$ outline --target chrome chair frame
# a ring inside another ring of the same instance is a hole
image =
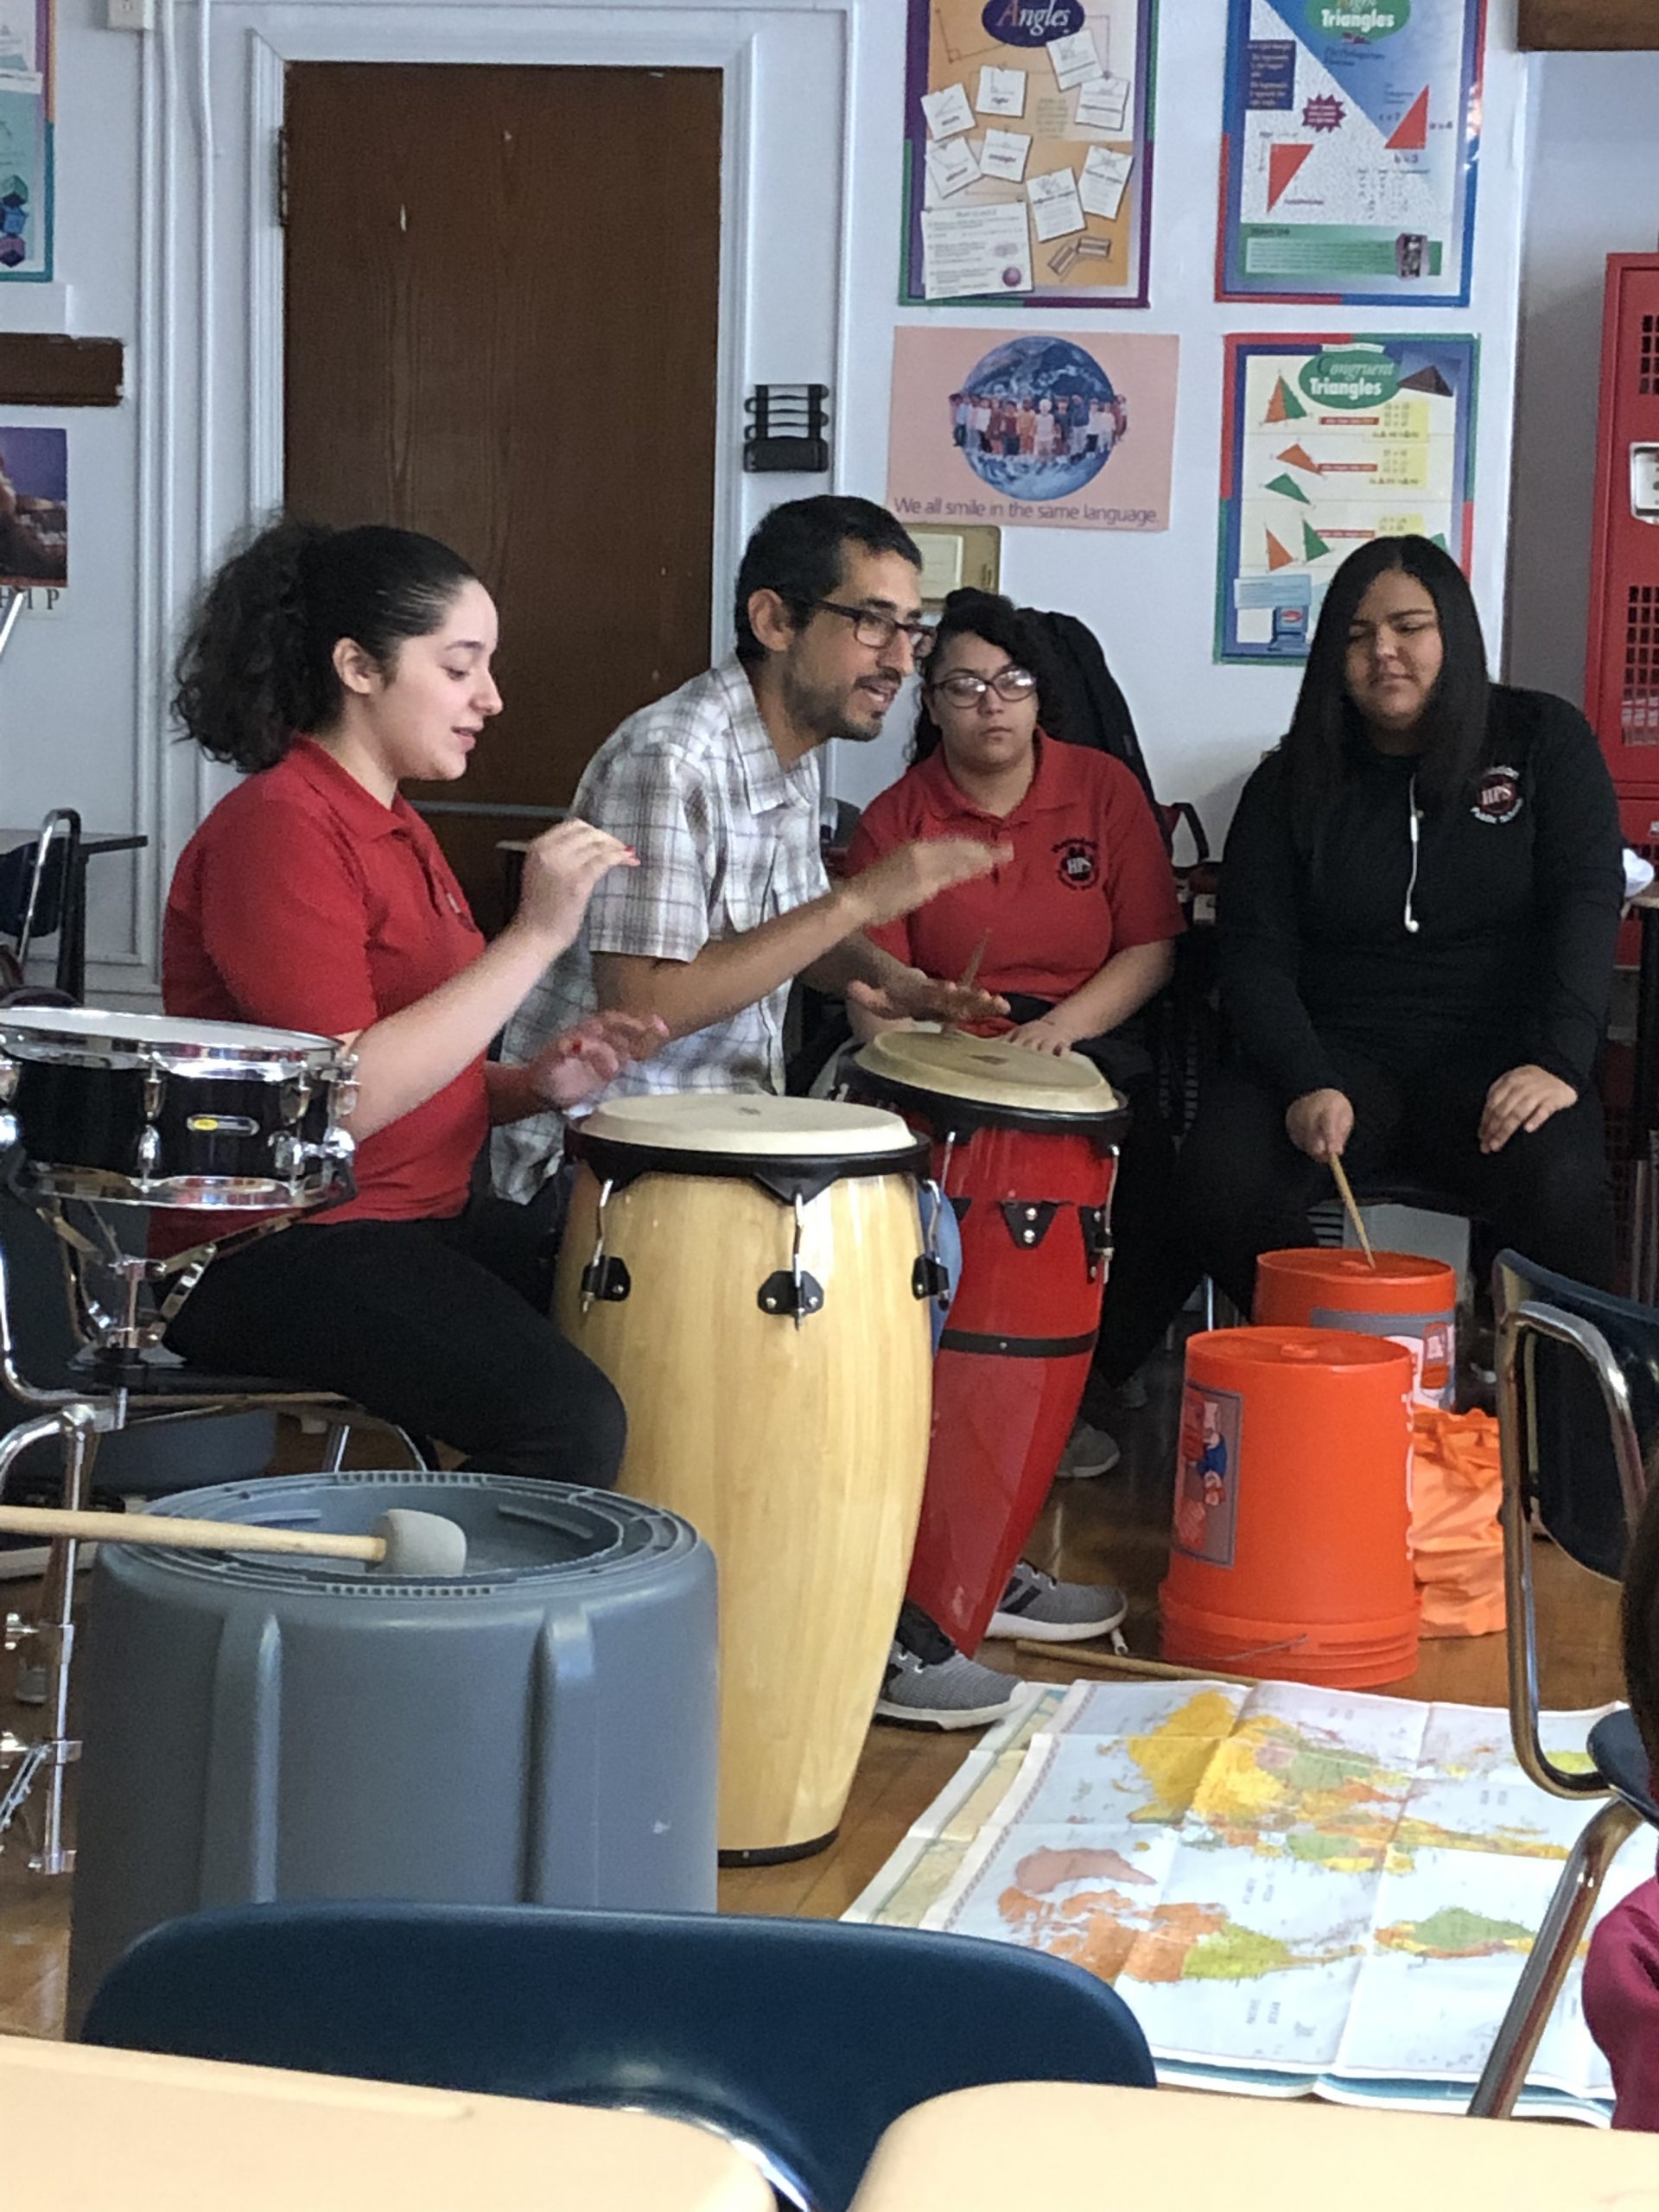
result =
[[[340,1471],[352,1428],[365,1425],[388,1430],[400,1440],[410,1465],[426,1465],[425,1454],[403,1427],[334,1393],[238,1378],[231,1388],[190,1389],[188,1370],[149,1370],[156,1377],[177,1376],[183,1387],[147,1396],[140,1340],[149,1333],[125,1325],[103,1331],[79,1280],[64,1250],[64,1289],[86,1376],[57,1385],[39,1384],[25,1374],[20,1362],[6,1255],[0,1242],[0,1380],[16,1400],[42,1410],[0,1438],[0,1500],[14,1462],[34,1445],[56,1440],[63,1469],[60,1503],[72,1511],[91,1505],[92,1471],[100,1437],[142,1423],[183,1421],[262,1410],[321,1414],[328,1422],[322,1471]],[[80,1745],[69,1731],[68,1694],[74,1643],[73,1595],[80,1541],[67,1535],[50,1540],[37,1620],[7,1613],[2,1642],[7,1653],[31,1643],[45,1674],[42,1734],[29,1740],[0,1730],[0,1853],[33,1788],[44,1780],[44,1807],[37,1843],[27,1862],[30,1871],[50,1875],[73,1871],[75,1853],[62,1840],[65,1770],[79,1758]],[[139,1277],[134,1272],[127,1288],[136,1297]]]
[[[1548,1341],[1576,1353],[1592,1370],[1607,1416],[1627,1524],[1633,1530],[1649,1484],[1625,1377],[1605,1335],[1592,1323],[1541,1300],[1525,1299],[1501,1314],[1497,1332],[1510,1730],[1518,1762],[1534,1783],[1560,1798],[1604,1799],[1570,1853],[1466,2112],[1470,2118],[1507,2118],[1511,2114],[1612,1859],[1644,1815],[1599,1771],[1576,1772],[1558,1767],[1545,1750],[1539,1732],[1540,1682],[1531,1517],[1532,1486],[1538,1465],[1535,1345]]]

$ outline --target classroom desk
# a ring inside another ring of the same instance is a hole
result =
[[[976,2088],[938,2099],[905,2115],[885,2133],[853,2203],[852,2212],[1009,2212],[1030,2205],[1048,2212],[1102,2212],[1104,2207],[1224,2207],[1228,2212],[1554,2212],[1604,2207],[1621,2212],[1659,2212],[1659,2145],[1650,2135],[1608,2133],[1582,2126],[1373,2111],[1208,2093],[1181,2094],[1054,2083]]]
[[[772,2212],[772,2195],[754,2168],[725,2142],[673,2120],[626,2113],[348,2080],[0,2036],[0,2201],[28,2212],[455,2212],[474,2205],[485,2212]]]

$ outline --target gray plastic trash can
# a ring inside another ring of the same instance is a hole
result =
[[[87,1632],[68,1999],[72,2032],[104,1971],[147,1928],[201,1907],[258,1901],[361,1897],[707,1910],[715,1906],[717,1730],[715,1579],[713,1554],[687,1522],[668,1511],[606,1491],[515,1478],[412,1471],[262,1479],[171,1496],[155,1512],[363,1534],[391,1507],[439,1513],[465,1527],[468,1569],[454,1580],[391,1580],[353,1562],[101,1546]]]

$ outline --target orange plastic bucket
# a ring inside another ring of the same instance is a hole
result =
[[[1459,1281],[1456,1270],[1443,1262],[1411,1254],[1377,1251],[1374,1268],[1360,1250],[1313,1247],[1289,1249],[1259,1255],[1255,1281],[1254,1319],[1258,1325],[1338,1328],[1393,1338],[1412,1351],[1417,1370],[1414,1395],[1419,1405],[1451,1408],[1455,1372],[1455,1336]]]
[[[1337,1687],[1365,1688],[1396,1681],[1415,1669],[1420,1609],[1408,1551],[1408,1474],[1414,1361],[1407,1348],[1373,1336],[1330,1330],[1255,1327],[1200,1333],[1187,1343],[1171,1561],[1160,1593],[1163,1657],[1174,1662]]]

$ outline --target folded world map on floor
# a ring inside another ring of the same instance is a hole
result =
[[[1541,1792],[1515,1764],[1503,1712],[1281,1684],[1217,1682],[1077,1682],[1069,1690],[1033,1685],[1017,1713],[979,1747],[847,1916],[1012,1941],[1072,1960],[1116,1985],[1142,2024],[1163,2080],[1243,2092],[1462,2110],[1484,2061],[1567,1853],[1595,1807]],[[1580,1960],[1546,2030],[1519,2112],[1605,2123],[1611,2111],[1611,2078],[1582,2018]],[[1653,1871],[1653,1839],[1639,1830],[1614,1863],[1597,1917]],[[1599,1712],[1546,1715],[1543,1739],[1560,1764],[1573,1764]]]

